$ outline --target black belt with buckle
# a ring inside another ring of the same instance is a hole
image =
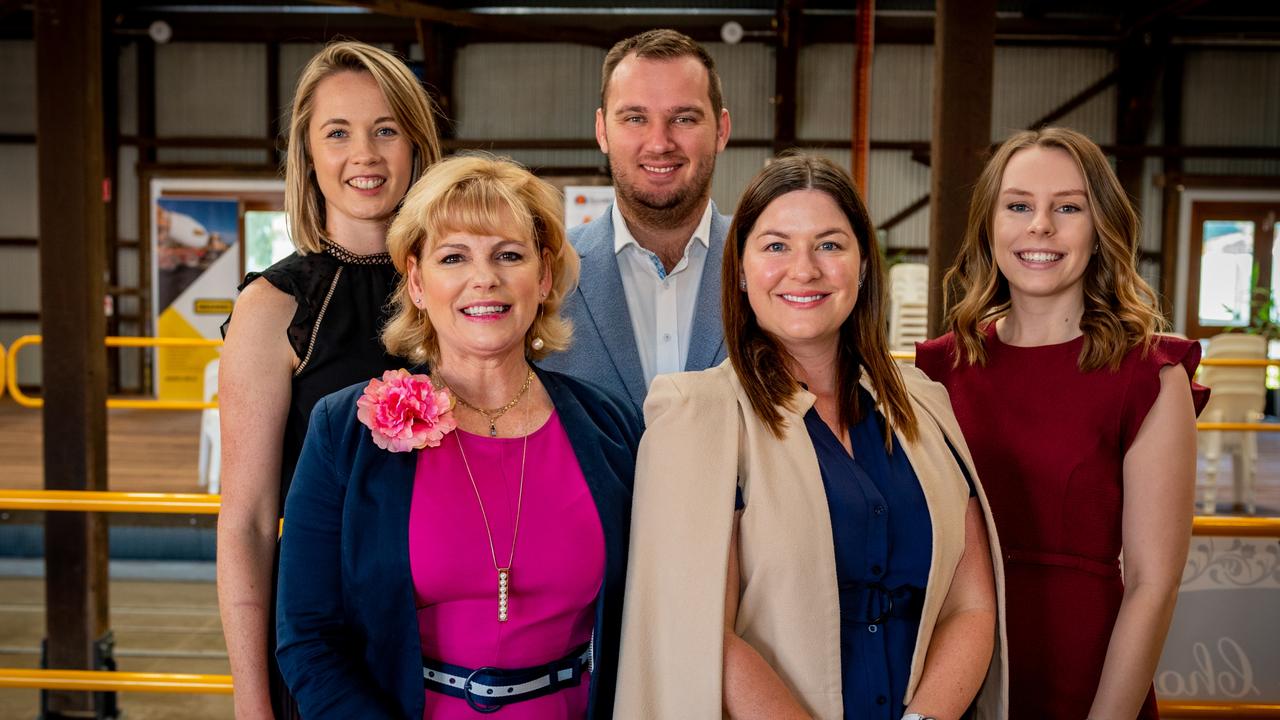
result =
[[[471,708],[480,713],[493,713],[506,705],[551,694],[567,687],[578,686],[584,672],[592,667],[591,644],[587,643],[580,646],[564,657],[546,664],[527,668],[507,669],[486,666],[473,669],[423,658],[424,685],[426,689],[465,700]]]

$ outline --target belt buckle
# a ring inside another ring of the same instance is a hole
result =
[[[480,704],[473,696],[471,689],[471,685],[475,676],[484,672],[497,670],[499,669],[491,666],[484,666],[474,670],[468,675],[463,684],[462,689],[465,701],[474,711],[484,714],[490,714],[502,709],[502,704],[484,705]]]

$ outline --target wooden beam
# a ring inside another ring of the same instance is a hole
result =
[[[1119,147],[1145,145],[1155,110],[1155,98],[1169,46],[1169,35],[1163,28],[1155,28],[1150,31],[1129,35],[1116,50],[1117,90],[1115,109],[1115,142]],[[1137,155],[1117,154],[1115,172],[1122,186],[1140,215],[1144,193],[1143,180],[1146,157]]]
[[[445,24],[455,27],[486,32],[506,34],[538,41],[566,42],[598,47],[610,47],[614,42],[606,35],[583,28],[562,26],[543,27],[516,19],[449,9],[434,5],[408,0],[317,0],[322,4],[358,7],[383,15]]]
[[[44,394],[44,488],[52,490],[107,490],[105,319],[103,305],[105,258],[105,216],[102,186],[104,168],[102,72],[102,16],[100,0],[38,0],[35,15],[37,99],[37,126],[50,141],[37,143],[39,198],[42,359]],[[107,534],[103,516],[93,513],[56,513],[45,519],[46,662],[51,668],[95,669],[95,644],[108,633]],[[95,697],[83,692],[49,691],[44,718],[82,717],[95,709]]]
[[[778,3],[775,19],[776,24],[775,43],[775,79],[773,151],[775,155],[797,145],[798,58],[802,41],[802,26],[803,0],[782,0]]]
[[[280,58],[280,44],[276,42],[268,42],[266,50],[266,113],[267,139],[271,142],[271,146],[267,149],[266,159],[269,164],[279,163],[280,158],[277,154],[277,147],[283,147],[280,122],[283,110],[281,106],[279,56]]]
[[[875,0],[859,0],[858,6],[853,75],[852,109],[853,115],[851,158],[851,170],[853,178],[865,199],[869,196],[868,173],[870,146],[870,119],[872,91],[872,71],[874,40]]]
[[[447,27],[439,23],[417,20],[414,25],[423,56],[423,81],[438,111],[437,130],[441,140],[453,138],[456,132],[454,121],[453,78],[456,56],[456,44]]]
[[[967,219],[969,199],[973,184],[980,173],[990,144],[996,0],[938,0],[936,7],[934,79],[931,166],[931,182],[929,324],[931,337],[940,334],[947,309],[943,306],[942,277],[953,264],[959,252]]]
[[[1162,250],[1160,288],[1162,306],[1167,319],[1173,320],[1178,252],[1179,217],[1181,200],[1181,188],[1178,184],[1163,182],[1161,186],[1162,208]],[[1167,58],[1163,80],[1162,97],[1162,140],[1166,147],[1180,145],[1182,137],[1182,115],[1185,54],[1182,50],[1173,49]],[[1163,174],[1181,174],[1183,168],[1182,157],[1168,157],[1163,160]]]

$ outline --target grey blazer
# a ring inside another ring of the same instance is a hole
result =
[[[629,401],[641,412],[647,390],[615,253],[611,210],[590,223],[569,230],[569,239],[579,254],[581,267],[579,286],[566,301],[561,313],[574,323],[573,342],[567,351],[554,354],[538,363],[542,367],[593,382]],[[730,222],[730,217],[719,214],[713,201],[711,205],[710,239],[696,303],[685,370],[696,371],[716,366],[726,358],[721,315],[721,273],[724,245]]]

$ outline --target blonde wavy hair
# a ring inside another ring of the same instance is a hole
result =
[[[1156,294],[1137,271],[1139,218],[1099,145],[1077,131],[1058,127],[1015,133],[996,150],[981,173],[973,193],[960,257],[944,278],[944,302],[950,309],[948,323],[958,342],[957,364],[983,365],[986,361],[985,332],[991,323],[1008,314],[1012,303],[1008,284],[994,260],[992,246],[993,218],[1005,168],[1015,153],[1033,147],[1060,149],[1072,157],[1083,177],[1099,250],[1092,255],[1084,273],[1084,313],[1080,322],[1084,340],[1077,366],[1085,373],[1105,366],[1115,370],[1130,349],[1141,346],[1146,353],[1157,331],[1165,326]]]
[[[316,180],[308,144],[308,129],[313,112],[315,91],[321,81],[334,74],[350,71],[368,73],[377,83],[391,110],[393,117],[413,147],[413,165],[411,181],[418,179],[426,169],[441,157],[432,104],[420,83],[403,62],[390,53],[370,45],[355,41],[340,41],[329,44],[312,58],[302,71],[295,91],[285,157],[285,207],[290,237],[299,254],[322,252],[327,241],[324,197]]]
[[[525,356],[536,361],[570,346],[573,324],[559,314],[565,298],[575,290],[579,276],[579,259],[576,251],[566,239],[561,194],[553,187],[510,159],[471,154],[452,157],[435,164],[408,192],[387,236],[388,251],[402,279],[391,301],[395,312],[383,330],[382,339],[388,353],[431,365],[439,361],[438,337],[428,315],[413,304],[405,276],[409,256],[421,259],[443,238],[453,232],[497,236],[528,241],[533,245],[540,260],[540,271],[549,265],[553,285],[525,336]],[[535,336],[544,340],[540,350],[532,347]]]

